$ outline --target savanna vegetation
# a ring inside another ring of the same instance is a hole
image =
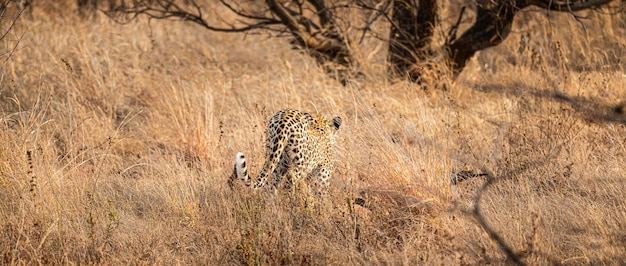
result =
[[[457,76],[439,70],[420,72],[420,83],[389,77],[386,41],[371,36],[349,49],[362,74],[343,85],[311,56],[285,44],[290,40],[258,34],[212,32],[192,23],[150,19],[141,16],[122,25],[100,12],[87,12],[75,2],[32,1],[28,6],[2,0],[0,64],[0,242],[1,264],[314,264],[364,265],[381,264],[445,264],[618,265],[626,263],[626,109],[626,74],[623,61],[626,55],[626,15],[620,2],[575,13],[547,11],[537,7],[517,11],[509,36],[498,45],[474,54]],[[286,107],[343,119],[336,146],[336,166],[328,197],[320,198],[303,191],[274,194],[228,185],[236,152],[245,151],[252,174],[259,172],[264,160],[264,128],[270,115]],[[457,22],[459,7],[448,3],[438,5],[440,19],[433,43],[444,44],[447,29]],[[208,1],[201,8],[211,22],[234,19],[219,2]],[[485,174],[460,182],[451,182],[451,176],[462,172]],[[469,27],[475,15],[470,7],[459,25],[460,32]]]

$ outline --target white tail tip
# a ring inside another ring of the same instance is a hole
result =
[[[236,155],[236,170],[238,178],[242,180],[247,181],[246,170],[247,170],[245,158],[244,154],[242,152],[238,152]]]

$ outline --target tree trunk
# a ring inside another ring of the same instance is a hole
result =
[[[433,0],[423,0],[418,2],[410,0],[399,0],[393,2],[392,23],[390,34],[389,50],[387,60],[390,66],[390,71],[393,76],[405,76],[414,81],[418,81],[420,77],[418,69],[413,68],[416,62],[422,61],[430,57],[432,53],[430,46],[437,16],[437,3]]]
[[[526,1],[519,1],[522,3],[512,0],[507,0],[496,2],[498,4],[491,4],[492,2],[488,0],[484,0],[478,2],[476,21],[461,37],[454,41],[444,50],[448,52],[449,64],[451,69],[455,77],[461,72],[470,58],[478,51],[500,44],[509,35],[516,12],[527,6]]]
[[[309,1],[318,12],[323,29],[321,32],[312,32],[302,21],[298,20],[298,16],[294,16],[294,11],[289,9],[279,1],[275,0],[265,0],[269,8],[281,21],[291,33],[294,38],[292,44],[308,52],[326,71],[331,76],[338,80],[345,85],[350,78],[353,66],[353,60],[346,37],[342,35],[336,26],[332,17],[333,14],[327,9],[323,0],[311,0]]]

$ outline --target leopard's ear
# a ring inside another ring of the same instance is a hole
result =
[[[342,121],[341,117],[338,116],[332,119],[332,123],[335,128],[335,129],[339,129],[340,125],[341,127]]]

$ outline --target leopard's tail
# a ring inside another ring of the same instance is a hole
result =
[[[281,180],[279,175],[275,175],[275,172],[279,164],[280,159],[285,151],[285,147],[286,137],[282,133],[280,129],[277,134],[276,139],[272,141],[266,152],[266,160],[258,176],[254,182],[254,188],[258,189],[267,185],[269,185],[275,188]]]
[[[245,156],[242,152],[238,152],[236,155],[235,166],[235,172],[238,179],[248,186],[250,186],[251,182],[248,174]]]
[[[271,181],[270,185],[276,186],[280,180],[269,180],[272,176],[278,165],[279,159],[284,151],[285,146],[280,140],[278,144],[274,144],[273,148],[269,148],[272,150],[279,151],[279,153],[271,153],[267,159],[258,177],[253,181],[250,177],[248,173],[246,159],[243,153],[239,152],[236,154],[234,171],[237,178],[243,182],[247,186],[252,186],[256,189],[266,186]]]
[[[259,174],[253,182],[250,177],[247,170],[245,156],[239,151],[236,156],[235,168],[234,170],[238,178],[248,186],[253,186],[256,190],[267,185],[277,186],[280,180],[269,180],[275,176],[275,171],[278,166],[280,159],[285,151],[287,138],[285,132],[285,126],[282,121],[283,117],[280,115],[276,115],[271,118],[270,124],[277,123],[279,124],[276,129],[275,137],[273,140],[269,133],[267,135],[266,143],[270,143],[266,147],[266,160]]]

